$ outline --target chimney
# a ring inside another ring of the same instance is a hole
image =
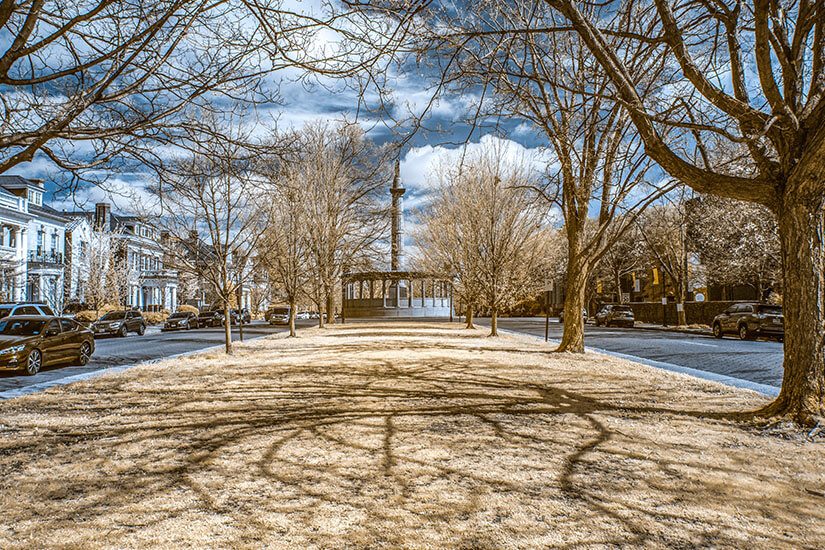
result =
[[[95,216],[94,225],[97,230],[109,231],[111,226],[111,204],[106,202],[97,203],[95,207]]]
[[[192,244],[197,244],[199,240],[199,235],[197,230],[193,229],[189,231],[189,239]]]
[[[160,244],[163,246],[168,247],[170,243],[170,232],[166,230],[160,232]]]

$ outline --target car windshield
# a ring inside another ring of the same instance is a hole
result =
[[[218,312],[216,311],[204,311],[206,312],[201,312],[200,316],[212,316],[216,314]]]
[[[100,320],[107,321],[116,320],[120,320],[125,318],[125,312],[121,311],[113,311],[104,315]]]
[[[6,317],[10,315],[12,307],[0,307],[0,318]]]
[[[187,313],[183,312],[177,312],[179,313],[175,313],[170,316],[170,319],[176,319],[185,318],[189,315]]]
[[[628,306],[614,306],[613,311],[626,312],[631,312],[632,314],[632,308]]]
[[[289,308],[287,307],[278,307],[273,309],[272,308],[271,313],[277,315],[288,315],[289,313]]]
[[[0,321],[0,333],[7,335],[20,336],[31,336],[40,334],[46,321],[40,320],[28,320],[12,320]]]
[[[768,305],[764,305],[757,308],[758,313],[768,314],[775,315],[781,315],[783,312],[782,306]]]

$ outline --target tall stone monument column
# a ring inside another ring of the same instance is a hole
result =
[[[392,216],[391,241],[391,271],[397,271],[401,270],[401,264],[403,256],[403,218],[402,197],[406,190],[401,186],[400,177],[400,159],[396,159],[393,183],[391,188],[392,202],[391,214]]]

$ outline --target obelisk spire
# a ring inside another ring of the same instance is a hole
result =
[[[403,253],[403,237],[402,230],[403,218],[402,197],[406,190],[401,186],[400,177],[400,156],[395,163],[394,177],[391,189],[392,201],[392,207],[391,212],[392,218],[391,241],[391,271],[399,271]]]

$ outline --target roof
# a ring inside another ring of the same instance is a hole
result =
[[[126,229],[128,224],[133,224],[140,221],[137,216],[122,216],[110,211],[110,227],[107,229],[114,232],[120,228]],[[96,211],[73,211],[69,212],[62,212],[61,215],[68,218],[84,218],[88,220],[91,225],[94,225],[96,215]]]
[[[28,179],[18,175],[0,175],[0,186],[15,188],[19,188],[33,186],[43,189],[43,181],[39,179]]]
[[[45,205],[41,206],[33,203],[29,203],[29,213],[38,216],[46,217],[64,224],[68,223],[70,220],[65,214]]]

